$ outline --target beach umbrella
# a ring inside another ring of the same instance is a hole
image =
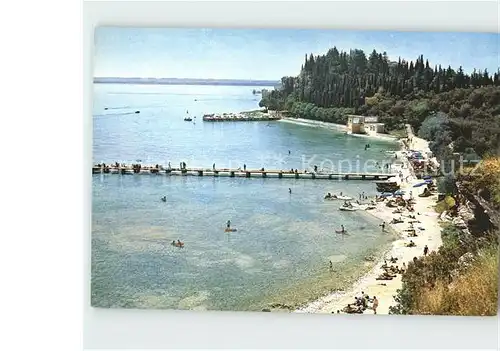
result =
[[[401,190],[396,190],[398,191],[394,192],[394,195],[404,195],[405,193],[405,191]]]

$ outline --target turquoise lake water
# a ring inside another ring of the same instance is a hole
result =
[[[356,198],[363,190],[368,196],[376,193],[373,181],[359,181],[192,177],[105,174],[92,176],[92,306],[99,307],[239,310],[260,310],[274,303],[298,304],[351,281],[366,267],[363,257],[380,252],[393,239],[380,231],[377,220],[363,213],[338,211],[340,203],[322,200],[325,192],[344,193]],[[176,168],[182,160],[193,167],[241,167],[245,163],[249,168],[304,169],[307,164],[346,170],[348,161],[362,164],[369,159],[383,162],[385,149],[397,150],[397,144],[371,140],[369,150],[363,150],[367,140],[332,131],[280,122],[237,122],[211,123],[201,121],[202,114],[245,111],[258,108],[260,97],[252,95],[252,87],[113,85],[96,84],[93,111],[93,158],[95,163],[133,162],[171,164]],[[223,231],[228,218],[239,231],[229,234]],[[351,235],[342,237],[334,232],[343,223]],[[186,243],[183,250],[169,244],[178,239]],[[197,123],[184,122],[187,109]],[[334,273],[327,270],[330,259],[334,264]],[[167,202],[159,201],[165,194]]]

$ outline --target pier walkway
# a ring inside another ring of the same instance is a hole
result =
[[[217,177],[268,178],[313,179],[330,179],[353,180],[385,180],[398,175],[391,173],[357,173],[353,172],[349,173],[337,172],[333,173],[327,172],[313,172],[299,171],[295,172],[283,170],[241,169],[230,169],[224,168],[220,169],[202,168],[167,168],[160,166],[142,166],[138,167],[126,166],[107,166],[97,165],[92,168],[92,174],[136,174],[141,175],[145,174],[154,175],[181,176],[208,176]]]

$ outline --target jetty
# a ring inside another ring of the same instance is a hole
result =
[[[268,112],[264,110],[256,110],[252,111],[246,111],[238,113],[208,114],[203,115],[203,121],[212,122],[235,121],[276,121],[281,119],[281,116],[278,114]]]
[[[280,117],[274,116],[267,116],[257,117],[253,116],[235,115],[204,115],[203,117],[203,121],[210,122],[236,121],[276,121],[281,119]]]
[[[385,180],[397,176],[397,174],[381,173],[358,173],[352,172],[348,173],[342,172],[319,172],[280,170],[250,169],[236,169],[222,168],[218,169],[208,168],[166,168],[160,165],[151,166],[137,165],[128,166],[124,165],[114,166],[105,165],[95,165],[92,169],[92,174],[147,175],[187,176],[235,177],[248,178],[280,178],[299,179],[362,180]]]

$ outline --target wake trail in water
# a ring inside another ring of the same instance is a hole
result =
[[[124,112],[122,113],[116,113],[102,114],[92,115],[95,117],[100,117],[115,116],[119,116],[130,115],[137,114],[134,112]]]
[[[108,110],[123,109],[129,109],[133,107],[130,106],[123,106],[119,107],[105,107],[104,110]]]
[[[112,110],[131,109],[146,109],[151,108],[166,107],[166,104],[164,103],[159,103],[157,104],[133,106],[129,106],[113,107],[105,107],[104,110]]]

